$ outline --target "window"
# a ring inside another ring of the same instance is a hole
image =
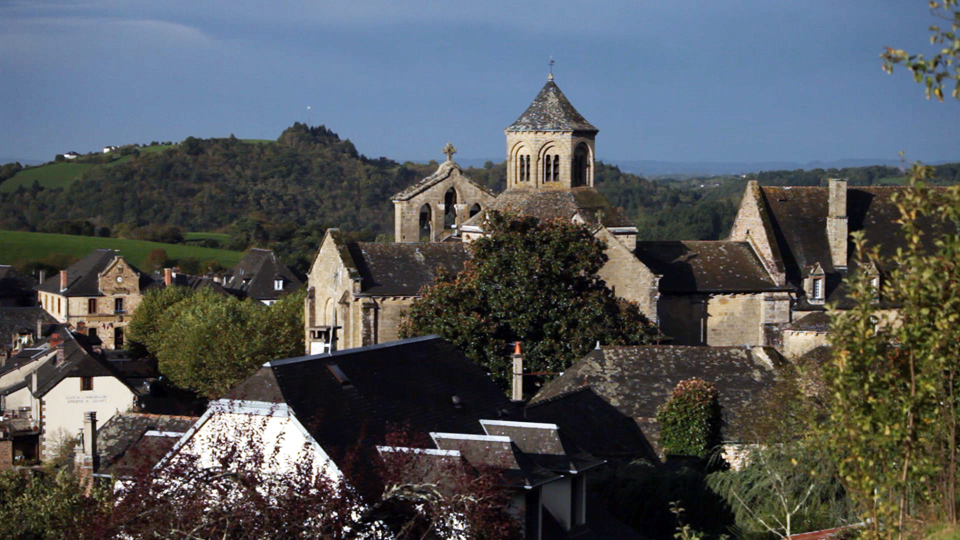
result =
[[[114,301],[115,307],[114,309],[116,313],[123,313],[124,311],[124,299],[122,298],[116,298]]]
[[[84,376],[86,377],[81,377],[81,391],[93,391],[93,377],[88,377]]]
[[[878,275],[871,278],[871,286],[873,290],[874,300],[879,302],[880,296],[880,278]]]
[[[812,296],[813,300],[823,300],[823,278],[814,278],[812,284]]]
[[[123,347],[124,343],[124,332],[122,327],[116,327],[114,330],[114,349],[119,349]]]
[[[544,176],[543,181],[546,182],[552,181],[553,177],[552,167],[553,163],[552,155],[546,154],[544,161]]]
[[[88,300],[88,314],[96,314],[97,312],[97,301],[95,298],[91,298],[89,299]]]
[[[559,179],[559,174],[560,164],[559,155],[555,155],[553,158],[554,161],[553,166],[553,181],[558,183]]]
[[[88,337],[98,337],[97,329],[92,327],[88,329]]]
[[[284,282],[283,278],[278,278],[274,280],[274,290],[279,291],[283,290]]]
[[[58,297],[57,300],[57,313],[60,314],[61,312],[61,298]]]

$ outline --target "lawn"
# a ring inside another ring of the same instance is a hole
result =
[[[184,237],[188,240],[200,240],[209,239],[218,241],[224,243],[228,242],[230,239],[230,235],[226,233],[200,232],[185,232]]]
[[[193,258],[200,261],[213,260],[228,268],[234,266],[242,257],[244,253],[228,250],[196,247],[178,244],[170,244],[133,240],[12,231],[0,231],[0,264],[11,264],[19,260],[38,260],[55,253],[69,254],[81,258],[96,248],[118,249],[127,261],[143,269],[148,252],[156,248],[165,249],[170,259]]]

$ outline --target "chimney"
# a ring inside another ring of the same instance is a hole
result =
[[[164,268],[164,285],[168,287],[172,285],[173,279],[173,268]]]
[[[39,272],[39,283],[42,284],[44,283],[46,275],[46,273],[44,269],[40,269]]]
[[[35,342],[41,340],[43,333],[43,319],[38,316],[36,323],[36,332],[34,340]]]
[[[848,255],[848,228],[847,205],[847,180],[830,178],[828,182],[828,203],[827,228],[827,236],[832,265],[836,268],[845,269],[847,265]]]
[[[96,472],[97,466],[97,452],[96,443],[97,427],[96,412],[91,411],[84,413],[83,448],[83,468],[90,471],[91,473]]]
[[[64,291],[67,287],[67,271],[65,270],[61,270],[60,273],[60,292]]]
[[[512,395],[512,401],[523,401],[523,359],[521,351],[521,342],[517,341],[515,344],[515,350],[512,356],[513,362]]]

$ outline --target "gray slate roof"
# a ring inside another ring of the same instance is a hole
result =
[[[403,201],[408,200],[425,190],[450,177],[454,171],[459,172],[464,180],[493,197],[497,196],[495,192],[484,186],[478,184],[468,177],[462,174],[462,169],[457,163],[448,160],[440,164],[436,172],[429,176],[410,186],[393,196],[390,200],[397,201]]]
[[[141,469],[151,467],[159,461],[179,438],[165,437],[160,438],[146,437],[147,432],[152,431],[184,434],[196,421],[198,417],[160,415],[125,412],[120,412],[112,417],[97,430],[97,448],[100,461],[99,473],[108,475],[129,476]]]
[[[362,242],[348,244],[349,253],[356,266],[361,278],[361,294],[369,296],[418,296],[423,287],[434,283],[437,276],[443,273],[453,276],[462,271],[466,262],[470,257],[469,250],[461,243],[371,243]]]
[[[588,122],[572,105],[553,80],[548,80],[544,86],[527,109],[506,131],[575,131],[598,132],[597,128]]]
[[[55,274],[38,287],[40,291],[58,294],[68,297],[92,297],[103,296],[99,289],[99,275],[120,253],[110,249],[96,249],[82,259],[67,268],[67,287],[64,291],[60,291],[60,279],[59,272]],[[129,267],[140,276],[140,289],[145,291],[153,282],[153,278],[128,263]]]
[[[542,221],[559,220],[569,222],[575,214],[579,214],[589,226],[601,225],[608,228],[632,227],[636,226],[593,187],[578,187],[570,189],[542,189],[536,190],[515,188],[506,191],[498,196],[486,209],[465,222],[463,226],[477,226],[482,228],[486,212],[491,211],[535,217]]]
[[[8,265],[0,265],[0,306],[32,306],[37,304],[37,296],[35,288],[37,284],[33,278],[20,272],[13,267]]]
[[[792,286],[780,287],[771,278],[749,244],[745,242],[715,241],[660,241],[656,242],[638,242],[636,252],[637,258],[655,273],[663,276],[659,283],[660,291],[665,293],[758,292],[781,290],[793,290]]]
[[[0,348],[10,344],[14,333],[26,330],[32,334],[36,334],[37,320],[41,320],[43,324],[51,324],[57,321],[41,307],[0,307]]]
[[[273,251],[256,248],[252,248],[244,256],[238,264],[231,269],[224,279],[223,286],[229,291],[241,297],[247,297],[259,300],[274,300],[299,289],[303,284],[302,279],[294,273],[286,266],[278,261]],[[275,279],[283,280],[283,290],[275,290]]]
[[[624,414],[634,419],[645,429],[654,428],[657,408],[668,400],[675,386],[682,380],[697,378],[713,383],[717,388],[726,426],[723,437],[728,440],[738,440],[747,434],[741,432],[740,419],[750,415],[753,400],[763,391],[775,383],[775,365],[768,363],[768,359],[780,364],[781,358],[771,349],[747,349],[739,347],[649,346],[611,346],[594,350],[567,370],[561,376],[545,385],[531,402],[535,404],[587,386]]]

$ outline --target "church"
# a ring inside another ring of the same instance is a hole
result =
[[[506,190],[498,195],[471,180],[453,159],[456,149],[449,143],[444,149],[447,158],[434,173],[395,195],[394,243],[345,242],[337,229],[328,230],[310,268],[305,309],[306,353],[311,354],[365,346],[396,340],[402,314],[438,275],[456,275],[470,258],[469,243],[484,235],[485,214],[492,211],[532,216],[542,220],[560,219],[583,225],[605,244],[608,258],[599,275],[617,296],[635,303],[676,345],[739,346],[772,346],[792,358],[826,343],[825,303],[842,297],[841,279],[853,268],[848,251],[849,233],[861,229],[872,242],[896,238],[890,195],[899,188],[849,188],[843,180],[830,180],[828,187],[772,188],[749,182],[728,240],[716,241],[669,241],[637,242],[638,228],[594,188],[596,127],[583,117],[559,88],[551,74],[528,108],[506,130]],[[867,270],[879,281],[884,269]]]

